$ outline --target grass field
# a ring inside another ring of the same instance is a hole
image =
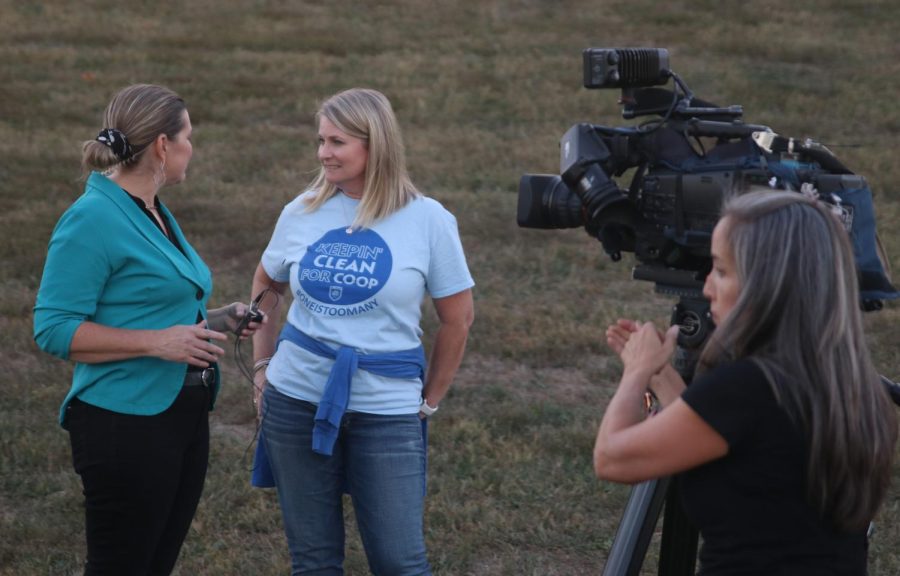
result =
[[[619,363],[603,345],[603,329],[618,316],[632,316],[667,323],[672,299],[654,294],[652,284],[630,280],[631,258],[613,264],[584,230],[534,231],[516,227],[516,187],[523,172],[557,173],[559,138],[572,123],[628,125],[619,114],[618,91],[588,91],[582,87],[581,50],[593,46],[658,46],[670,49],[673,67],[698,96],[722,105],[743,104],[746,122],[767,124],[781,134],[822,141],[873,186],[880,234],[895,270],[900,270],[900,165],[895,152],[900,141],[900,45],[897,41],[900,4],[892,0],[699,1],[609,0],[389,0],[324,2],[279,0],[156,2],[0,0],[0,359],[0,576],[76,575],[84,557],[80,481],[71,468],[68,438],[56,423],[57,409],[69,386],[72,366],[39,352],[31,339],[31,313],[52,226],[82,189],[79,177],[80,143],[98,133],[103,108],[115,90],[133,82],[163,83],[186,97],[195,129],[195,154],[187,181],[162,196],[215,274],[214,305],[247,298],[253,271],[281,207],[304,187],[316,168],[313,114],[320,99],[352,85],[378,88],[390,97],[404,129],[413,181],[456,214],[475,281],[476,318],[463,367],[431,430],[427,541],[435,575],[559,575],[600,573],[629,489],[593,478],[590,449],[605,405],[615,388]],[[248,487],[254,420],[250,391],[229,355],[223,363],[227,380],[212,421],[212,452],[206,490],[177,569],[181,575],[271,575],[288,573],[288,559],[275,494]],[[900,574],[900,463],[876,526],[870,557],[871,575]],[[900,305],[866,316],[877,366],[890,377],[900,378]],[[361,545],[352,528],[348,542],[347,574],[367,574]],[[655,575],[653,549],[644,572]]]

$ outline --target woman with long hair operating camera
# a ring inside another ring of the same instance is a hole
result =
[[[668,362],[676,344],[677,326],[662,334],[650,323],[621,320],[607,330],[607,342],[622,357],[623,376],[601,422],[594,450],[594,470],[600,478],[629,484],[682,472],[681,487],[685,512],[702,535],[699,575],[745,574],[825,574],[860,575],[866,573],[867,529],[888,489],[897,430],[896,412],[872,363],[864,335],[852,249],[848,237],[836,217],[816,201],[794,192],[756,191],[729,200],[712,236],[712,269],[703,287],[717,328],[703,349],[694,380],[688,388]],[[665,408],[648,419],[643,399],[649,388]]]

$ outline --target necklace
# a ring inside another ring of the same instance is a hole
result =
[[[160,228],[166,237],[169,237],[169,233],[165,224],[165,222],[156,205],[146,205],[145,203],[145,208],[150,214],[157,223]]]

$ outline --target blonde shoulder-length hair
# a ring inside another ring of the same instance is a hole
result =
[[[405,150],[400,129],[390,102],[382,93],[372,89],[352,88],[335,94],[322,103],[315,117],[317,126],[322,118],[326,118],[340,130],[351,136],[364,140],[368,153],[363,194],[352,227],[357,229],[370,227],[376,222],[404,207],[407,203],[421,195],[408,176],[405,158]],[[339,191],[338,187],[326,180],[324,168],[320,167],[318,174],[308,188],[312,193],[306,203],[305,212],[315,211]]]

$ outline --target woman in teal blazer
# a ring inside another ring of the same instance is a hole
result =
[[[83,144],[83,167],[91,172],[83,195],[62,215],[53,233],[34,311],[35,340],[42,349],[58,357],[76,361],[72,386],[60,410],[59,421],[70,433],[74,466],[84,485],[87,547],[86,574],[170,574],[202,493],[209,451],[208,415],[220,384],[215,362],[225,351],[210,341],[226,340],[225,330],[234,331],[247,307],[239,303],[207,312],[206,306],[212,289],[211,272],[185,238],[173,216],[156,196],[161,187],[182,182],[192,154],[190,119],[182,98],[161,86],[137,85],[120,90],[106,110],[105,126],[96,139]],[[244,336],[256,329],[252,323]]]
[[[89,350],[71,350],[75,334],[85,321],[134,333],[110,333],[117,340],[110,346],[99,345],[95,351],[126,355],[128,348],[134,348],[134,357],[101,362],[79,361],[74,370],[73,384],[60,413],[60,422],[65,425],[66,408],[73,397],[112,411],[140,415],[154,415],[169,407],[181,390],[190,356],[179,357],[180,346],[166,351],[165,344],[194,344],[206,350],[202,366],[208,366],[220,352],[206,342],[202,319],[206,319],[206,306],[212,287],[211,272],[184,237],[173,217],[160,202],[160,211],[169,223],[169,230],[184,251],[179,250],[115,181],[95,172],[88,179],[84,194],[63,214],[52,235],[35,311],[35,339],[42,349],[65,360]]]

